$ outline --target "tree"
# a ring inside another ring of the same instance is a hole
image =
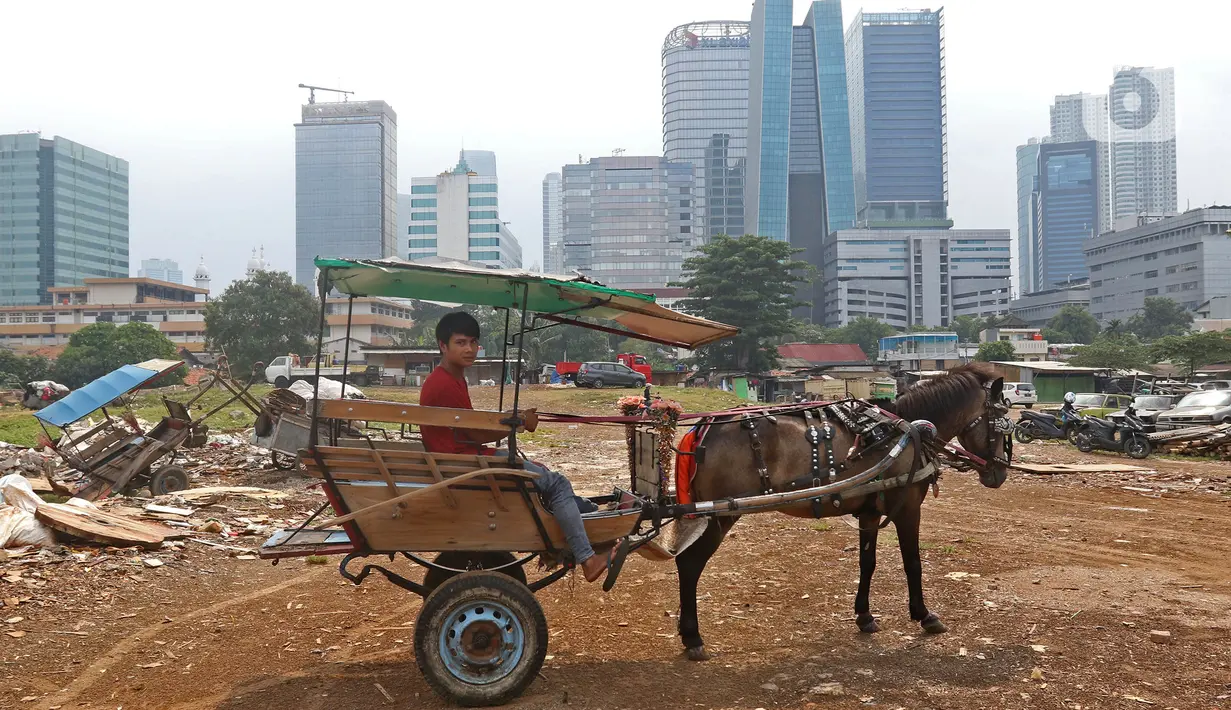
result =
[[[1194,333],[1190,335],[1171,335],[1160,338],[1151,345],[1150,353],[1156,361],[1168,361],[1174,364],[1181,364],[1187,367],[1187,374],[1191,377],[1194,371],[1202,366],[1231,360],[1231,331]]]
[[[178,359],[176,347],[167,337],[147,323],[133,322],[118,326],[110,322],[99,322],[84,327],[72,335],[66,348],[53,365],[51,375],[53,379],[72,388],[78,388],[124,365],[135,364],[152,359]],[[180,378],[177,372],[159,380],[159,384],[173,384]]]
[[[981,343],[974,357],[974,360],[984,362],[1011,361],[1016,360],[1016,352],[1011,342],[1005,341],[993,341]]]
[[[259,271],[247,279],[233,282],[220,297],[208,303],[205,310],[206,337],[209,348],[223,350],[229,358],[234,373],[246,373],[255,362],[268,362],[281,355],[292,354],[307,355],[314,352],[320,309],[319,301],[303,286],[293,283],[289,274],[278,271]]]
[[[1095,338],[1099,333],[1099,326],[1097,320],[1084,308],[1075,304],[1068,304],[1049,320],[1042,333],[1045,340],[1057,343],[1074,343],[1089,344],[1094,342]]]
[[[952,322],[952,328],[957,334],[960,343],[973,343],[978,341],[981,333],[987,326],[987,321],[976,316],[966,315],[956,317]]]
[[[771,369],[778,359],[773,343],[792,329],[791,309],[805,304],[795,299],[797,286],[810,278],[810,265],[793,257],[803,250],[792,249],[789,242],[751,235],[736,238],[719,234],[698,250],[698,254],[685,261],[683,270],[691,276],[683,283],[675,284],[690,289],[690,296],[681,305],[686,311],[740,328],[740,335],[699,349],[698,359],[701,366],[761,372]]]
[[[875,360],[878,355],[880,339],[895,334],[895,330],[892,326],[871,317],[862,316],[856,318],[836,332],[832,342],[855,344],[859,346],[870,360]]]
[[[1069,360],[1068,364],[1079,367],[1107,368],[1120,370],[1141,369],[1149,364],[1147,354],[1137,337],[1129,333],[1103,333],[1096,337],[1091,344],[1077,348],[1074,357]]]
[[[781,338],[779,344],[791,342],[814,343],[830,343],[838,330],[824,327],[820,325],[801,320],[795,320],[792,325],[791,330]]]
[[[1147,342],[1153,341],[1168,336],[1178,336],[1186,334],[1191,330],[1193,318],[1191,313],[1174,300],[1164,297],[1146,297],[1142,311],[1129,318],[1126,325],[1129,330]]]
[[[0,387],[11,385],[19,385],[23,386],[28,382],[47,379],[50,371],[51,363],[47,358],[35,355],[27,356],[18,354],[0,347]]]

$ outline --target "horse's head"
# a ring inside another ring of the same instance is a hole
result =
[[[984,460],[986,464],[977,468],[981,483],[990,488],[998,488],[1006,481],[1012,446],[1012,424],[1007,416],[1009,408],[1004,399],[1003,390],[1004,381],[1002,377],[983,381],[983,396],[967,407],[965,413],[967,422],[958,433],[957,437],[963,448]]]
[[[942,376],[921,382],[905,392],[895,402],[896,414],[909,420],[924,419],[936,424],[940,439],[946,442],[956,436],[963,448],[987,462],[978,468],[981,482],[987,487],[997,488],[1006,481],[1012,442],[1012,423],[1007,419],[1008,406],[1004,403],[1003,381],[990,366],[983,363],[971,363],[954,369]]]

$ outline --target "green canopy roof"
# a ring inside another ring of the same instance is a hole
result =
[[[328,274],[332,286],[342,293],[358,296],[383,296],[509,308],[526,308],[531,312],[549,315],[577,316],[612,321],[631,335],[691,349],[736,335],[739,331],[735,327],[684,314],[659,306],[651,295],[607,287],[579,276],[553,276],[518,270],[490,269],[459,262],[425,263],[397,259],[363,260],[319,257],[314,261],[317,267]]]

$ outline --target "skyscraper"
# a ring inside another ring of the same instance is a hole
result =
[[[1050,141],[1064,143],[1094,141],[1098,142],[1099,206],[1099,223],[1101,231],[1113,229],[1112,214],[1112,177],[1110,165],[1110,134],[1107,95],[1078,94],[1058,95],[1050,109]]]
[[[663,139],[665,159],[670,162],[689,162],[696,166],[696,193],[692,204],[680,206],[692,209],[695,243],[718,234],[741,235],[746,233],[746,176],[748,141],[749,22],[711,21],[684,25],[674,28],[665,39],[662,50],[663,80]]]
[[[496,162],[496,155],[493,151],[479,150],[467,150],[463,149],[459,157],[466,162],[472,172],[482,176],[486,176],[497,177]]]
[[[792,64],[793,50],[792,0],[754,0],[750,28],[750,45],[748,130],[749,134],[746,221],[749,230],[759,235],[781,240],[789,239],[788,195],[789,189],[789,152],[791,120]]]
[[[52,303],[47,288],[82,285],[85,278],[121,278],[129,276],[129,162],[63,138],[43,139],[36,133],[0,135],[0,305],[31,305]]]
[[[312,289],[315,275],[314,258],[318,256],[344,256],[354,258],[382,258],[400,253],[398,242],[403,238],[395,234],[397,222],[397,143],[396,114],[386,102],[376,100],[307,104],[302,106],[302,121],[296,125],[296,282]]]
[[[1112,188],[1113,209],[1116,220],[1143,215],[1175,214],[1178,206],[1174,74],[1173,68],[1121,67],[1116,72],[1109,94]]]
[[[462,157],[455,167],[436,176],[412,178],[410,209],[406,257],[410,260],[436,257],[475,262],[494,268],[521,268],[522,256],[520,244],[499,216],[498,182],[496,176],[476,174]]]
[[[542,182],[542,209],[543,231],[542,243],[543,253],[542,269],[544,273],[553,274],[564,273],[563,254],[562,227],[563,223],[562,204],[562,181],[560,172],[547,173]]]
[[[1036,291],[1089,276],[1084,253],[1086,241],[1100,234],[1099,209],[1100,177],[1097,170],[1099,144],[1094,141],[1067,143],[1043,143],[1038,146],[1038,167],[1036,181],[1034,240],[1034,284]]]
[[[689,255],[693,226],[692,205],[696,186],[696,168],[691,162],[671,162],[656,156],[593,157],[588,163],[562,166],[564,270],[579,272],[609,286],[628,289],[658,288],[679,280],[683,261]]]
[[[1035,282],[1036,255],[1034,250],[1037,178],[1040,141],[1036,138],[1030,138],[1026,144],[1017,147],[1017,197],[1018,219],[1017,244],[1017,292],[1019,296],[1036,291]]]
[[[869,226],[891,225],[951,227],[947,212],[947,146],[943,10],[925,10],[884,13],[858,13],[847,32],[845,43],[857,220]]]
[[[183,272],[176,261],[165,259],[146,259],[141,261],[141,267],[138,272],[138,276],[178,284],[183,284]]]
[[[847,73],[841,7],[841,0],[816,0],[810,7],[803,26],[811,29],[816,52],[815,68],[819,93],[819,102],[824,166],[826,233],[839,229],[853,228],[856,220]]]
[[[790,106],[790,137],[788,153],[788,234],[792,247],[803,250],[801,256],[819,269],[822,264],[822,253],[827,223],[825,193],[826,179],[821,140],[821,117],[817,82],[815,37],[813,29],[802,25],[792,29],[792,60]],[[816,322],[822,318],[823,296],[820,280],[799,286],[798,299],[811,305],[798,307],[795,316],[809,322]]]

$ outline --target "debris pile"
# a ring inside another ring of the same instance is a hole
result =
[[[1150,435],[1151,441],[1159,452],[1183,455],[1210,456],[1225,460],[1231,460],[1231,424],[1222,424],[1215,426],[1205,426],[1159,432]]]
[[[28,476],[42,476],[48,462],[54,460],[54,456],[32,449],[21,447],[4,442],[0,442],[0,475],[12,473],[21,473]]]

